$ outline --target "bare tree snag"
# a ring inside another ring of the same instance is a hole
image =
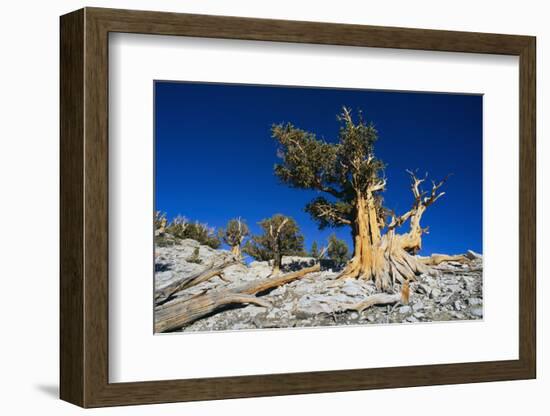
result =
[[[380,222],[380,213],[376,211],[376,206],[372,191],[384,189],[385,181],[374,184],[372,188],[368,189],[366,202],[359,203],[357,209],[358,213],[353,258],[341,274],[339,278],[358,277],[374,278],[376,284],[379,289],[390,290],[396,282],[415,280],[415,276],[427,271],[424,263],[414,256],[421,248],[421,236],[427,231],[420,226],[420,220],[427,207],[441,197],[444,193],[438,193],[438,189],[442,186],[446,179],[438,183],[434,183],[430,195],[420,189],[420,185],[425,179],[419,179],[410,171],[412,181],[411,188],[415,199],[412,209],[399,217],[394,216],[388,225],[386,234],[380,236],[381,228],[385,225]],[[395,229],[404,224],[407,220],[411,221],[409,232],[402,234],[396,234]]]
[[[241,264],[238,260],[230,260],[219,266],[208,269],[195,274],[173,282],[157,291],[155,298],[156,305],[160,305],[167,302],[174,294],[183,290],[199,284],[217,276],[222,278],[224,270],[229,267],[234,265]]]
[[[320,264],[288,274],[275,277],[270,277],[251,282],[232,288],[224,288],[211,290],[188,299],[177,299],[156,308],[155,313],[155,332],[166,332],[181,328],[199,319],[216,312],[228,305],[245,304],[251,303],[266,307],[270,306],[269,302],[256,296],[303,277],[309,274],[320,271]]]
[[[421,184],[426,181],[427,175],[421,179],[417,178],[414,172],[408,170],[411,180],[411,189],[414,197],[414,201],[412,209],[397,219],[393,219],[388,228],[392,229],[403,224],[408,218],[410,221],[410,227],[409,232],[401,236],[401,245],[403,249],[412,254],[416,254],[420,251],[422,242],[421,238],[424,233],[427,233],[427,229],[420,226],[420,221],[426,209],[446,193],[438,191],[447,180],[449,176],[437,183],[432,181],[432,188],[430,193],[421,189]]]

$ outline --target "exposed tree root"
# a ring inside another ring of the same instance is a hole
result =
[[[403,248],[403,236],[394,234],[391,232],[382,237],[380,241],[376,247],[371,247],[368,255],[359,256],[355,256],[338,277],[339,279],[350,278],[363,278],[367,280],[374,279],[377,288],[386,291],[391,291],[396,283],[402,283],[406,281],[415,281],[417,276],[428,271],[426,265],[420,261],[420,259],[412,255]]]
[[[346,305],[342,305],[343,310],[351,310],[359,312],[359,313],[373,306],[377,305],[381,305],[394,304],[401,301],[401,294],[378,293],[373,295],[369,296],[364,300],[358,303],[354,304]]]
[[[155,309],[155,332],[165,332],[178,329],[208,315],[217,312],[223,307],[232,304],[248,304],[252,303],[260,306],[267,307],[271,306],[268,302],[256,296],[264,293],[268,291],[301,278],[309,274],[320,271],[320,264],[281,276],[270,277],[251,282],[232,288],[224,288],[211,290],[188,299],[178,299],[160,306]]]
[[[217,276],[223,279],[223,273],[226,268],[235,265],[240,264],[240,262],[234,259],[232,259],[216,267],[210,268],[185,278],[176,281],[164,287],[158,291],[155,297],[155,301],[156,305],[161,305],[170,300],[173,295],[180,291],[191,287]]]
[[[355,304],[345,305],[341,305],[343,311],[351,310],[356,311],[360,313],[369,308],[376,305],[384,305],[395,304],[400,303],[404,305],[408,304],[409,300],[409,285],[407,281],[403,283],[401,293],[395,293],[391,294],[385,293],[379,293],[369,296],[362,301]]]

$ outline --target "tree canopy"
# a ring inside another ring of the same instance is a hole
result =
[[[357,125],[353,121],[350,110],[344,108],[342,113],[338,118],[341,124],[337,143],[331,143],[319,138],[313,133],[295,127],[290,123],[280,124],[272,126],[272,136],[279,144],[278,154],[282,161],[275,166],[275,173],[282,182],[296,188],[318,190],[330,196],[330,200],[323,196],[317,197],[308,204],[305,209],[318,223],[320,228],[353,225],[355,204],[358,194],[365,194],[384,190],[387,181],[383,177],[384,163],[374,156],[374,144],[378,137],[377,131],[372,123],[367,123],[359,112]],[[381,222],[387,212],[382,209],[382,196],[375,197]]]

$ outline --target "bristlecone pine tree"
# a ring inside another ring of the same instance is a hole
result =
[[[231,252],[237,259],[241,259],[242,256],[241,249],[242,244],[246,237],[248,237],[250,233],[247,224],[240,218],[235,218],[237,219],[232,219],[227,223],[226,228],[220,231],[220,236],[226,244],[231,247]]]
[[[262,235],[255,235],[250,238],[244,246],[243,251],[259,261],[268,261],[273,260],[273,275],[279,273],[281,266],[283,255],[304,255],[304,237],[300,232],[297,224],[293,218],[278,214],[276,214],[269,218],[262,220],[259,224],[263,231]]]
[[[279,144],[278,154],[283,161],[275,166],[275,174],[285,183],[293,187],[321,191],[331,198],[317,197],[306,206],[306,210],[316,220],[321,228],[328,227],[350,226],[354,244],[354,255],[341,272],[340,278],[351,277],[373,279],[379,289],[391,291],[396,282],[405,283],[426,270],[425,265],[414,255],[420,250],[422,242],[421,237],[426,230],[421,227],[420,222],[425,209],[445,194],[439,190],[446,180],[434,182],[430,193],[420,188],[426,177],[418,179],[413,171],[408,171],[412,181],[411,188],[414,198],[412,209],[400,216],[396,216],[383,206],[382,192],[386,189],[386,180],[384,176],[384,164],[374,155],[374,144],[377,139],[377,132],[374,126],[365,122],[361,114],[354,123],[350,110],[344,107],[338,118],[341,124],[338,143],[330,143],[317,138],[314,134],[297,128],[289,123],[272,126],[272,136]],[[398,235],[395,228],[402,226],[408,219],[410,226],[409,231]]]

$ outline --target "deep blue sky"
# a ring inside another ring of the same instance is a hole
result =
[[[273,166],[277,161],[275,141],[271,137],[270,128],[273,123],[290,122],[302,129],[314,132],[328,141],[336,141],[339,124],[336,117],[343,105],[363,111],[366,119],[374,123],[379,133],[375,154],[387,164],[386,174],[388,181],[384,204],[399,214],[409,210],[413,199],[406,169],[418,169],[419,176],[428,171],[431,178],[441,179],[449,173],[453,174],[443,188],[447,193],[426,211],[421,225],[430,227],[430,233],[424,236],[422,254],[439,253],[461,253],[469,249],[482,252],[482,96],[466,95],[291,87],[193,83],[156,81],[155,86],[155,163],[156,209],[166,212],[170,218],[178,214],[220,228],[230,219],[239,216],[246,219],[253,232],[258,232],[257,222],[278,212],[294,217],[305,235],[308,249],[314,239],[322,246],[333,231],[352,247],[349,228],[327,229],[320,231],[303,208],[318,192],[294,189],[280,183],[273,173]]]

